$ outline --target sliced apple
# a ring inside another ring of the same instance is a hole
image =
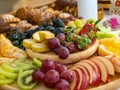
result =
[[[97,77],[95,71],[91,65],[85,62],[80,62],[74,65],[74,66],[78,65],[83,66],[87,69],[89,73],[90,79],[89,83],[92,85],[95,85],[93,84],[97,81]]]
[[[89,74],[88,70],[83,66],[77,65],[79,66],[74,66],[76,67],[83,70],[85,78],[84,89],[88,88],[89,86],[90,77]]]
[[[98,86],[100,84],[101,80],[101,74],[100,69],[97,65],[97,64],[89,60],[83,60],[83,62],[85,62],[91,65],[94,69],[96,74],[95,74],[97,77],[97,79],[95,83],[94,82],[94,86]]]
[[[70,86],[70,90],[78,90],[77,87],[78,89],[78,84],[81,82],[79,73],[78,72],[76,69],[71,69],[73,72],[74,79],[71,83]]]
[[[115,70],[113,65],[111,61],[104,57],[100,56],[96,56],[93,58],[96,58],[100,60],[104,63],[107,68],[108,72],[108,74],[114,76],[115,74]]]
[[[97,64],[99,66],[101,73],[101,79],[103,82],[107,82],[108,80],[108,72],[107,68],[104,63],[100,60],[96,58],[91,58],[90,60]]]

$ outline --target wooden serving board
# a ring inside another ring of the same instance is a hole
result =
[[[108,83],[104,84],[106,83],[100,83],[102,84],[96,87],[91,87],[85,90],[115,90],[119,88],[120,88],[120,74],[115,73],[117,74],[116,75],[112,77],[113,76],[109,76],[109,78],[110,78]],[[6,85],[0,86],[0,90],[19,90],[16,84],[11,84],[13,85]],[[56,90],[54,89],[47,88],[46,85],[45,87],[43,83],[41,83],[37,85],[33,90]]]

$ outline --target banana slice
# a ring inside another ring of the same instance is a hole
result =
[[[32,35],[32,37],[35,41],[40,42],[41,41],[39,33],[39,32],[40,31],[36,32]]]
[[[45,43],[35,43],[37,44],[33,44],[32,43],[31,48],[34,52],[45,52],[50,51],[49,45],[48,47]]]
[[[26,48],[31,48],[31,45],[35,43],[36,43],[36,41],[32,39],[24,39],[23,42],[23,46]]]
[[[49,39],[55,37],[55,34],[51,33],[53,32],[47,31],[39,31],[39,33],[41,41],[46,40],[44,39]]]

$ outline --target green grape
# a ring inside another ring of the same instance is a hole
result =
[[[82,19],[75,19],[74,23],[75,23],[76,26],[82,28],[84,24],[81,20]]]
[[[37,58],[33,58],[33,62],[35,66],[36,65],[39,69],[42,65],[42,62]]]
[[[80,32],[81,28],[76,28],[78,29],[74,29],[73,32],[73,33],[78,34]]]
[[[31,76],[34,70],[28,70],[26,71],[25,71],[19,74],[18,78],[17,83],[20,89],[25,90],[31,90],[37,83],[33,81],[32,76]]]
[[[15,79],[19,76],[15,73],[9,72],[4,70],[4,69],[0,67],[0,74],[10,79]]]
[[[69,21],[67,25],[67,26],[71,27],[76,28],[76,26],[74,22],[75,21]]]

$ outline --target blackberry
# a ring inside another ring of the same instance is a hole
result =
[[[34,32],[40,31],[46,29],[42,26],[40,26],[36,28],[35,27]]]

